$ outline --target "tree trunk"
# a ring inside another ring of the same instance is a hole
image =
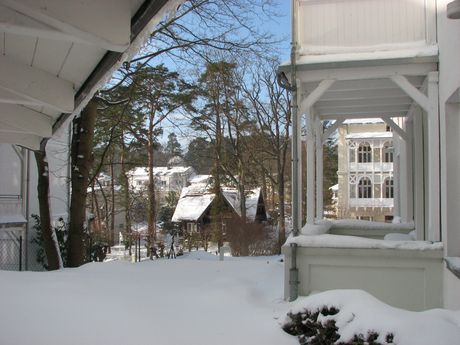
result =
[[[123,200],[125,215],[125,240],[127,244],[129,252],[129,256],[132,256],[132,234],[131,223],[130,200],[130,196],[129,183],[127,175],[125,160],[126,150],[123,139],[121,146],[122,150],[121,155],[121,180],[123,187],[124,193]],[[125,137],[122,135],[123,138]]]
[[[46,146],[46,139],[44,139],[41,144],[40,151],[34,151],[38,173],[38,183],[37,188],[39,205],[40,221],[43,239],[43,243],[48,265],[48,270],[56,270],[62,268],[63,264],[55,231],[54,230],[51,225],[50,207],[49,198],[49,171],[45,148]]]
[[[156,210],[155,203],[155,181],[153,173],[154,158],[154,154],[153,137],[149,137],[153,139],[148,141],[148,174],[149,178],[148,189],[148,213],[147,217],[148,225],[148,235],[147,242],[148,248],[147,248],[150,258],[153,259],[153,254],[151,248],[153,248],[155,241],[155,214]]]
[[[277,185],[278,185],[279,208],[279,220],[278,218],[279,235],[278,242],[280,250],[281,250],[281,246],[283,245],[286,240],[285,219],[285,194],[284,177],[284,173],[279,172],[278,175],[278,181]]]
[[[110,218],[109,235],[109,244],[110,246],[114,245],[115,223],[115,186],[114,167],[113,163],[114,159],[114,155],[112,151],[112,157],[110,167],[110,175],[111,179],[110,183],[111,197]]]
[[[97,105],[92,99],[84,109],[79,117],[74,120],[74,130],[72,138],[71,155],[72,164],[71,179],[72,188],[70,214],[70,223],[68,243],[68,265],[71,267],[77,267],[85,263],[85,230],[84,230],[86,210],[86,200],[90,169],[92,164],[92,155],[94,128],[97,115]]]

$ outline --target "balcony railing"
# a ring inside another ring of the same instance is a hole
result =
[[[383,163],[379,162],[373,163],[374,162],[368,163],[359,163],[351,162],[353,163],[349,163],[349,171],[370,172],[388,172],[393,171],[393,163],[387,162]]]
[[[416,46],[430,46],[436,43],[436,0],[400,0],[396,1],[380,0],[300,0],[297,18],[297,28],[299,33],[300,55],[332,54],[336,53],[382,51],[406,49]]]
[[[383,207],[388,208],[392,208],[394,205],[394,199],[392,198],[350,198],[349,201],[349,207],[379,208]]]

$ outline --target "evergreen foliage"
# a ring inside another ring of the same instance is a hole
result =
[[[47,260],[43,244],[43,238],[42,229],[39,215],[33,214],[30,216],[33,218],[34,222],[33,228],[36,233],[35,237],[30,242],[38,246],[36,253],[36,261],[39,263],[47,270],[49,269]],[[66,266],[67,258],[67,249],[68,225],[63,218],[59,218],[57,226],[53,227],[53,230],[56,235],[59,246],[60,251],[64,266]]]
[[[301,345],[384,345],[393,344],[394,335],[391,333],[386,334],[384,343],[378,342],[379,333],[369,329],[366,335],[362,334],[355,334],[351,340],[347,342],[337,342],[340,337],[336,323],[332,318],[324,321],[324,317],[336,315],[340,311],[334,307],[328,307],[324,306],[321,310],[314,310],[316,311],[307,310],[297,313],[288,313],[289,321],[283,326],[283,330],[289,334],[297,336]]]

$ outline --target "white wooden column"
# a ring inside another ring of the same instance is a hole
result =
[[[293,224],[294,229],[300,230],[302,225],[302,154],[301,133],[303,110],[301,106],[302,91],[300,85],[300,81],[297,81],[298,89],[295,93],[297,100],[297,108],[293,111],[293,115],[292,138],[292,145],[291,149],[292,153],[292,181],[291,190],[292,198],[291,202],[292,206],[292,221],[298,224]]]
[[[414,177],[413,162],[413,152],[412,148],[413,132],[413,124],[412,119],[405,123],[406,127],[407,139],[404,146],[405,152],[404,159],[406,163],[406,173],[404,181],[406,185],[404,189],[404,193],[406,194],[406,208],[405,217],[404,221],[409,221],[414,220],[414,203],[413,199],[414,191],[414,182],[413,175]]]
[[[414,191],[413,195],[414,217],[417,239],[422,240],[426,240],[425,223],[425,202],[424,204],[425,196],[424,171],[424,160],[423,127],[423,115],[422,110],[418,107],[414,110],[413,121],[413,167]]]
[[[306,219],[308,224],[314,224],[316,203],[315,200],[316,195],[315,190],[315,175],[316,171],[315,166],[315,156],[316,152],[315,147],[316,141],[315,137],[316,127],[316,122],[313,110],[314,105],[330,87],[334,84],[335,80],[331,79],[324,79],[317,86],[301,103],[301,111],[305,109],[306,114],[307,142],[307,164],[306,168],[307,176],[307,194],[306,199],[307,205],[306,210]],[[319,139],[322,146],[322,134]]]
[[[428,138],[428,196],[428,240],[433,241],[440,241],[441,237],[440,212],[440,163],[439,112],[438,87],[438,72],[430,72],[428,75],[428,88],[429,110],[427,113],[428,119],[428,132],[427,130]]]
[[[322,219],[324,214],[323,195],[323,135],[323,126],[321,121],[317,116],[315,125],[316,159],[316,219]]]
[[[400,183],[401,176],[400,171],[400,166],[401,155],[400,148],[401,142],[400,138],[394,138],[394,144],[395,150],[393,160],[393,183],[394,193],[393,203],[394,201],[393,210],[393,217],[401,217],[401,207],[400,203],[401,199],[400,197],[401,192]]]
[[[307,156],[306,169],[306,175],[307,173],[306,182],[307,187],[306,194],[306,218],[307,224],[314,224],[315,214],[315,157],[315,121],[313,112],[312,108],[308,108],[306,115],[306,126],[307,130],[306,141]]]

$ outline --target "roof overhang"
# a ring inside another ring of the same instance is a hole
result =
[[[296,68],[298,86],[301,91],[303,100],[299,105],[302,111],[306,111],[308,107],[312,107],[320,120],[334,120],[356,118],[380,118],[384,120],[388,118],[407,116],[414,103],[414,99],[392,79],[395,75],[401,78],[420,93],[424,92],[428,73],[437,71],[438,54],[435,48],[427,50],[424,54],[403,55],[399,57],[388,57],[396,53],[383,54],[363,53],[344,55],[340,61],[340,54],[330,54],[324,57],[312,56],[300,56]],[[279,71],[284,73],[290,78],[291,65],[287,63],[279,66]]]
[[[50,137],[69,119],[80,112],[93,95],[110,77],[113,72],[125,61],[134,55],[148,37],[151,30],[167,13],[176,10],[182,0],[115,0],[111,1],[99,0],[69,2],[50,0],[0,0],[0,32],[3,36],[0,45],[0,142],[20,145],[32,149],[38,149],[42,139]]]

